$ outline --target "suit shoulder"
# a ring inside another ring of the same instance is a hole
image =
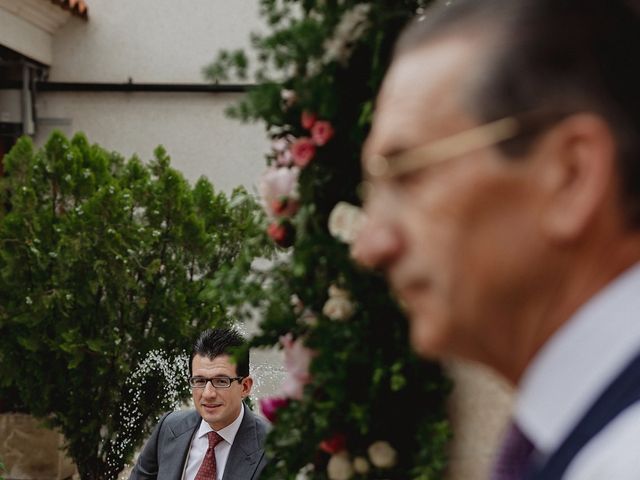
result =
[[[169,427],[173,430],[177,427],[186,428],[194,427],[200,421],[200,417],[195,410],[176,410],[165,414],[161,419],[159,423],[161,423],[163,428]]]
[[[256,426],[256,428],[260,437],[265,437],[268,432],[271,428],[271,424],[265,419],[259,415],[253,412],[249,411],[251,416],[252,416]]]

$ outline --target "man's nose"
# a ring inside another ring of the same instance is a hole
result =
[[[361,265],[368,268],[384,269],[397,258],[402,249],[402,240],[396,226],[391,222],[378,218],[373,215],[369,215],[365,223],[359,231],[354,241],[351,245],[351,256]]]
[[[209,397],[213,397],[217,395],[217,390],[213,385],[211,380],[209,380],[205,385],[204,389],[203,390],[203,395],[205,395]]]

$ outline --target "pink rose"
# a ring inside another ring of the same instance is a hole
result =
[[[277,416],[277,412],[280,408],[288,406],[289,400],[282,397],[269,397],[267,398],[260,398],[259,403],[260,407],[263,414],[271,423],[275,423]]]
[[[273,222],[268,226],[267,231],[268,236],[278,245],[284,248],[291,246],[293,244],[294,236],[294,230],[292,225],[288,222]]]
[[[291,146],[291,153],[293,157],[293,161],[296,166],[303,168],[312,160],[315,155],[315,151],[316,149],[315,145],[311,139],[307,137],[301,137],[294,142]]]
[[[338,453],[346,448],[346,439],[345,435],[341,433],[337,433],[331,437],[322,441],[319,446],[320,449],[325,452],[330,454],[334,454]]]
[[[270,204],[270,210],[272,214],[278,217],[290,217],[294,215],[297,211],[299,207],[299,202],[290,198],[287,197],[275,200]]]
[[[314,142],[317,146],[323,146],[332,138],[334,134],[334,130],[330,122],[326,121],[317,121],[313,126],[311,130],[311,135]]]
[[[286,167],[269,167],[263,174],[260,180],[258,188],[263,207],[271,217],[294,214],[297,209],[297,193],[298,177],[301,170],[297,167],[288,168]]]
[[[280,338],[280,342],[283,347],[284,355],[284,368],[288,372],[282,387],[282,391],[287,397],[299,400],[303,397],[304,386],[310,382],[311,376],[309,372],[309,368],[311,361],[315,355],[313,351],[307,348],[301,338],[293,340],[293,335],[290,333]]]
[[[305,111],[302,112],[301,119],[301,123],[302,127],[308,130],[310,130],[316,122],[317,116],[316,114],[305,110]]]

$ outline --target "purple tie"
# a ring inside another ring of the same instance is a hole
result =
[[[515,423],[511,422],[504,436],[503,442],[495,461],[491,477],[491,480],[522,480],[527,470],[530,458],[534,450],[534,445],[524,434]]]

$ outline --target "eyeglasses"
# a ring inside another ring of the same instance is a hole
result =
[[[364,166],[366,173],[373,179],[392,178],[414,172],[428,166],[443,163],[478,149],[489,147],[504,141],[512,139],[522,132],[522,122],[514,117],[507,117],[502,119],[478,126],[428,144],[424,145],[390,156],[375,155],[364,160]]]
[[[371,179],[391,179],[414,172],[426,167],[446,162],[480,149],[490,147],[523,135],[540,133],[561,120],[580,111],[578,109],[566,106],[558,109],[541,107],[480,125],[421,146],[390,156],[375,155],[364,160],[364,167],[365,171]]]
[[[193,376],[188,379],[189,385],[193,388],[205,388],[208,382],[211,382],[212,386],[217,389],[220,388],[229,388],[233,381],[238,381],[239,384],[242,381],[244,377],[233,377],[221,376],[210,378],[199,376]]]

